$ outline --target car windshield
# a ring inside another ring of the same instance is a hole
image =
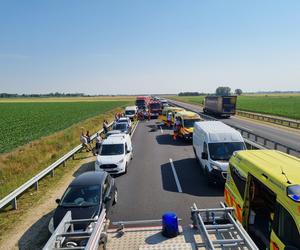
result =
[[[126,130],[127,126],[127,124],[125,123],[117,123],[114,127],[115,130]]]
[[[145,101],[143,100],[136,100],[136,106],[141,106],[145,105]]]
[[[64,194],[60,203],[60,206],[67,207],[77,207],[94,206],[99,205],[100,201],[100,197],[101,191],[100,185],[91,185],[89,186],[72,186],[68,187],[68,188]]]
[[[225,143],[210,143],[208,144],[209,148],[210,158],[215,161],[220,160],[224,160],[228,161],[232,155],[234,151],[242,150],[246,149],[244,143],[240,142],[227,142]]]
[[[159,103],[152,103],[154,104],[150,104],[150,108],[153,109],[160,109],[161,107]]]
[[[105,155],[103,156],[112,155],[120,155],[124,153],[124,145],[122,144],[105,144],[107,145],[102,145],[100,153],[100,155]]]
[[[199,119],[184,119],[184,127],[189,128],[193,127],[195,122],[197,122],[201,120]]]
[[[126,110],[125,113],[127,115],[134,115],[135,113],[135,111],[133,110]]]

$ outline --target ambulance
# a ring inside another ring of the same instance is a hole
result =
[[[235,216],[242,224],[248,233],[260,249],[284,250],[293,250],[300,249],[300,159],[276,150],[247,150],[237,152],[231,157],[225,186],[224,195],[226,205],[235,208]]]
[[[184,111],[184,109],[179,107],[172,107],[168,106],[164,108],[163,109],[161,115],[159,115],[159,120],[163,122],[166,126],[167,122],[167,117],[168,113],[172,113],[172,117],[171,124],[175,123],[174,122],[174,118],[177,112]]]
[[[178,133],[178,136],[182,138],[187,140],[191,140],[193,136],[194,123],[196,122],[203,121],[203,119],[197,113],[189,111],[180,111],[176,113],[175,118],[175,119],[179,120],[180,124],[181,124],[180,129]]]

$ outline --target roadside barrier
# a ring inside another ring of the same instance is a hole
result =
[[[267,115],[250,112],[243,111],[239,110],[237,110],[236,113],[238,115],[249,118],[261,121],[272,123],[296,129],[300,129],[300,122],[295,120],[286,119],[278,117],[271,116]]]
[[[51,174],[51,176],[54,176],[54,169],[55,169],[60,166],[65,164],[66,161],[71,158],[74,159],[75,154],[82,150],[83,148],[82,144],[80,144],[49,166],[40,172],[32,178],[9,194],[7,196],[0,200],[0,210],[4,207],[6,207],[10,202],[13,208],[13,209],[17,209],[17,197],[19,196],[28,189],[34,186],[37,191],[38,189],[38,185],[40,180],[49,174]],[[102,134],[103,133],[103,129],[101,129],[101,130],[94,134],[90,137],[91,141],[92,141],[96,138],[97,134],[98,133]],[[108,125],[109,129],[111,126],[112,128],[113,122]]]
[[[239,131],[242,135],[243,136],[248,147],[252,149],[272,149],[281,151],[295,156],[300,157],[300,151],[296,149],[290,147],[274,141],[270,139],[260,136],[237,126],[235,126],[229,125]],[[181,107],[199,114],[206,120],[219,120],[214,117],[198,112],[190,108],[188,108],[184,105],[179,104],[174,102],[171,101],[173,100],[168,100],[170,104]]]

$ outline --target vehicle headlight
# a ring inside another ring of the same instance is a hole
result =
[[[52,234],[54,231],[54,223],[53,216],[50,220],[48,227],[49,232]]]
[[[222,170],[221,167],[214,164],[211,164],[211,166],[214,170],[218,170],[218,171]]]
[[[125,159],[120,159],[122,160],[118,161],[118,163],[122,163],[124,160]]]

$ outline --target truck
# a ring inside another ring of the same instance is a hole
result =
[[[148,107],[149,101],[150,103],[151,97],[149,96],[138,96],[136,97],[136,101],[135,103],[138,108],[139,109],[143,109],[147,107]]]
[[[237,96],[206,96],[204,100],[204,104],[203,111],[206,114],[211,114],[216,116],[225,117],[230,117],[231,115],[235,115],[236,111],[236,108]]]
[[[152,117],[157,118],[162,112],[162,107],[160,101],[155,101],[153,100],[149,102],[148,107],[150,113],[151,119]]]

